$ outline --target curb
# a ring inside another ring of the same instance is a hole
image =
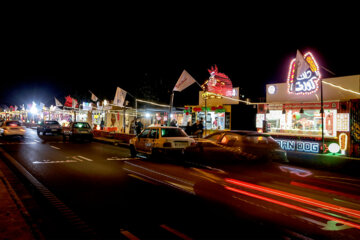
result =
[[[0,227],[5,227],[5,231],[0,229],[1,234],[5,238],[13,236],[20,236],[24,237],[28,239],[45,239],[35,223],[33,221],[30,214],[25,207],[22,201],[13,188],[0,168],[0,180],[4,187],[5,194],[1,196],[1,200],[4,204],[4,201],[11,201],[14,205],[13,207],[11,203],[3,208],[6,212],[2,212],[1,216],[2,215],[6,215],[6,218],[11,218],[12,223],[16,223],[17,224],[12,226],[9,219],[6,219],[7,224],[11,225],[6,226],[6,224]]]
[[[129,148],[130,146],[130,144],[126,143],[116,140],[110,140],[99,138],[94,137],[93,139],[94,141],[106,144],[110,144],[111,145],[124,147]]]

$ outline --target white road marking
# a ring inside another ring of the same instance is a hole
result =
[[[110,157],[112,158],[108,158],[105,160],[114,161],[119,161],[134,160],[138,160],[141,158],[133,158],[125,157],[121,158],[117,157]]]
[[[74,159],[81,162],[84,160],[78,158],[75,156],[73,156],[72,159]]]
[[[54,148],[55,149],[59,150],[60,148],[50,145],[50,147]]]
[[[41,141],[38,140],[33,140],[38,143],[39,142]]]
[[[24,144],[38,144],[35,142],[7,142],[5,143],[0,143],[3,145],[9,145]]]
[[[62,163],[74,163],[79,161],[73,160],[64,160],[56,161],[44,160],[42,161],[36,161],[32,163],[35,164],[47,164]]]
[[[94,160],[81,156],[76,156],[78,157],[88,161],[92,161]],[[75,158],[74,156],[73,158]]]

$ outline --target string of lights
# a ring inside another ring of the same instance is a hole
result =
[[[337,85],[324,81],[323,82],[323,83],[339,89],[345,91],[359,95],[360,95],[360,93],[349,89],[347,89]]]

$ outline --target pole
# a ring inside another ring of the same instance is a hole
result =
[[[207,97],[203,100],[205,100],[205,121],[204,132],[204,136],[206,136],[207,132]]]
[[[321,116],[321,120],[322,122],[321,126],[322,138],[322,154],[324,151],[324,117],[323,100],[323,90],[322,77],[320,80],[321,96],[321,111],[320,109]]]
[[[173,104],[174,96],[174,91],[173,91],[170,98],[169,114],[168,119],[168,125],[167,123],[168,127],[170,124],[172,108]]]
[[[125,130],[126,126],[125,128],[126,120],[126,116],[125,118],[126,111],[126,107],[124,107],[123,112],[123,133],[127,132]]]

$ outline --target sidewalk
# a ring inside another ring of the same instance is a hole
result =
[[[32,229],[31,228],[26,221],[26,216],[29,216],[29,214],[11,186],[3,173],[0,168],[0,239],[11,239],[31,240],[36,239],[32,233]]]
[[[291,164],[293,164],[320,169],[333,171],[350,174],[354,174],[358,175],[360,171],[360,158],[349,157],[336,155],[324,154],[317,154],[311,153],[297,152],[287,151],[287,155],[289,160]]]

